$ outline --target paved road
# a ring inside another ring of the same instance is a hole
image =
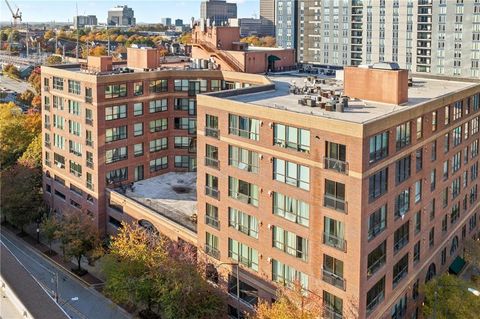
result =
[[[2,75],[0,75],[0,88],[4,88],[12,90],[16,92],[21,93],[28,89],[34,91],[27,82],[24,81],[11,79],[10,77]]]
[[[132,317],[115,304],[95,290],[89,287],[45,258],[20,239],[5,230],[0,236],[2,244],[8,248],[23,265],[44,287],[54,295],[55,289],[55,277],[58,276],[59,305],[74,319],[129,319]]]

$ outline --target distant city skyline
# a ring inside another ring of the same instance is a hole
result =
[[[105,23],[107,19],[107,13],[109,9],[117,5],[126,5],[134,10],[137,23],[160,23],[161,18],[165,17],[169,17],[173,19],[183,19],[185,23],[189,23],[191,17],[198,19],[200,15],[200,6],[201,0],[194,0],[174,1],[170,0],[128,1],[123,0],[119,1],[93,1],[81,0],[77,1],[69,0],[50,0],[46,1],[38,0],[9,0],[10,3],[14,10],[17,5],[22,13],[23,22],[72,22],[73,18],[76,14],[76,4],[78,4],[78,15],[96,15],[98,19],[99,23]],[[259,0],[228,0],[228,2],[234,2],[238,4],[238,17],[252,17],[254,13],[259,18]],[[12,20],[10,13],[4,1],[0,2],[0,21],[4,22]],[[47,8],[55,6],[55,10]]]

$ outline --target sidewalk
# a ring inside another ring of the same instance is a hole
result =
[[[101,275],[101,271],[99,266],[100,262],[98,260],[93,266],[89,265],[86,258],[82,258],[81,267],[89,272],[81,277],[71,271],[71,269],[77,268],[76,260],[64,261],[60,247],[60,243],[56,242],[52,244],[52,249],[56,254],[52,256],[46,253],[50,250],[47,244],[43,243],[40,235],[40,243],[37,243],[37,240],[30,235],[31,231],[28,227],[25,231],[26,235],[24,237],[18,236],[19,230],[14,228],[10,225],[1,225],[1,230],[8,232],[27,243],[45,256],[59,266],[66,270],[72,275],[89,286],[100,286],[105,282],[98,277],[105,278]]]

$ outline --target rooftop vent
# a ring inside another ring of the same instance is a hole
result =
[[[379,62],[374,64],[373,64],[372,68],[375,69],[396,70],[399,70],[400,68],[397,62]]]

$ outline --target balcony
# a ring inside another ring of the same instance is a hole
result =
[[[206,244],[205,245],[204,247],[205,253],[214,258],[218,260],[220,260],[220,251],[216,248],[213,247]]]
[[[321,318],[328,319],[343,319],[343,315],[336,310],[331,307],[327,305],[326,305],[323,310],[323,317]]]
[[[408,274],[408,263],[404,268],[399,271],[397,275],[393,278],[393,288],[395,288],[398,283]]]
[[[219,169],[219,160],[217,159],[206,157],[205,158],[205,166],[211,167],[214,168]]]
[[[345,200],[332,196],[333,195],[324,194],[324,207],[327,207],[335,210],[340,212],[347,213],[347,203]]]
[[[93,126],[93,119],[89,118],[86,118],[85,122],[87,122],[85,123],[91,126]]]
[[[218,189],[209,186],[205,186],[205,194],[216,199],[219,199],[219,193],[220,193]]]
[[[92,103],[93,99],[91,96],[85,96],[85,102],[88,103]]]
[[[395,254],[397,252],[405,246],[407,245],[409,241],[409,237],[408,233],[394,243],[394,250]]]
[[[324,168],[327,169],[336,171],[340,173],[347,174],[348,168],[348,162],[332,158],[326,157],[324,157]]]
[[[323,239],[323,243],[326,245],[333,247],[342,251],[346,252],[346,241],[342,238],[337,237],[333,235],[326,233],[324,233]]]
[[[373,299],[372,299],[370,303],[368,303],[366,308],[367,310],[367,314],[371,313],[384,299],[384,291],[382,291]]]
[[[93,141],[92,140],[88,140],[87,138],[86,143],[86,145],[92,147],[93,147]]]
[[[367,278],[369,278],[372,276],[380,269],[385,265],[386,261],[386,256],[385,254],[381,256],[376,260],[376,261],[369,266],[368,265],[367,272]]]
[[[219,229],[220,229],[220,224],[219,220],[211,216],[207,215],[205,215],[205,224],[206,224],[214,228]]]
[[[219,139],[219,130],[216,128],[205,127],[205,136],[208,136],[213,137],[217,139]]]
[[[343,290],[347,289],[346,288],[346,282],[344,278],[337,275],[327,270],[323,269],[322,274],[322,280],[334,286]]]
[[[94,190],[94,186],[93,182],[89,181],[86,182],[86,187],[91,190],[93,191]]]

